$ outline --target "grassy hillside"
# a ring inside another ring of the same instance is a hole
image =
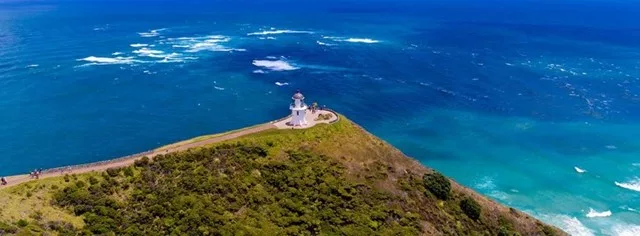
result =
[[[44,232],[56,234],[165,235],[173,234],[208,235],[477,235],[564,235],[564,233],[518,211],[497,204],[421,165],[341,116],[340,122],[329,125],[321,125],[305,130],[269,130],[210,146],[139,161],[134,166],[97,173],[46,179],[0,190],[0,231],[26,235]]]

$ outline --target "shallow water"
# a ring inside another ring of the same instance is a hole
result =
[[[263,3],[251,2],[250,7],[218,1],[209,3],[167,1],[161,4],[140,0],[125,2],[22,2],[0,3],[0,149],[0,175],[17,174],[33,169],[97,161],[139,152],[190,137],[234,129],[286,116],[291,92],[300,88],[308,99],[332,107],[421,162],[498,201],[524,210],[575,235],[638,235],[640,231],[640,114],[640,36],[634,3],[557,4],[489,1],[482,5],[465,1],[425,4],[411,1],[358,3],[333,1],[303,5],[285,1]]]

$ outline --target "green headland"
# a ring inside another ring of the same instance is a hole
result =
[[[307,129],[270,129],[208,145],[136,160],[133,165],[114,169],[40,179],[0,189],[0,234],[37,235],[567,235],[561,231],[515,209],[498,204],[453,181],[409,158],[392,146],[370,134],[343,116],[334,124],[319,124]],[[193,143],[207,138],[200,137],[185,143]]]

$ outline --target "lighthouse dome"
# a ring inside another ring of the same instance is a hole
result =
[[[296,92],[292,97],[292,99],[304,99],[304,97],[302,93],[298,92]]]

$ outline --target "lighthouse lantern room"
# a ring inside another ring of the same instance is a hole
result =
[[[305,126],[307,125],[306,114],[308,107],[304,102],[304,97],[302,93],[301,94],[299,90],[292,96],[293,102],[290,106],[290,110],[292,111],[292,118],[290,124],[290,125],[295,126]]]

